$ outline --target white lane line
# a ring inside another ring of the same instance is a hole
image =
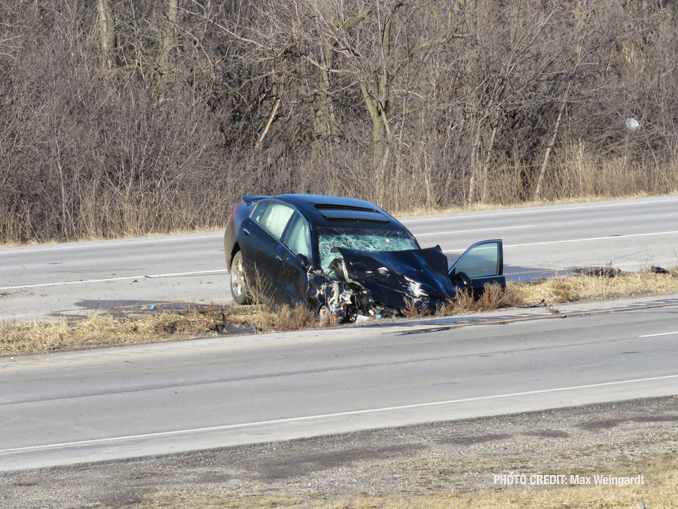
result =
[[[212,274],[227,273],[227,269],[218,269],[214,270],[176,273],[149,275],[140,275],[134,276],[99,279],[73,281],[25,285],[0,287],[0,290],[11,290],[33,288],[72,285],[95,283],[131,280],[164,278],[173,277],[177,277],[193,275]]]
[[[294,423],[303,421],[380,413],[385,412],[423,408],[470,402],[493,400],[524,396],[611,386],[660,380],[677,379],[678,375],[668,375],[655,377],[584,385],[515,393],[459,399],[428,403],[415,404],[364,410],[350,411],[293,418],[288,418],[255,422],[160,432],[96,439],[6,449],[0,450],[0,454],[6,453],[85,445],[146,438],[152,438],[237,429],[250,427]]]
[[[14,248],[10,247],[1,249],[0,254],[14,254],[26,251],[30,251],[36,253],[40,252],[64,250],[75,249],[104,248],[113,248],[118,246],[133,245],[141,245],[162,242],[172,242],[191,241],[215,238],[223,238],[224,233],[219,233],[215,234],[176,238],[138,238],[128,241],[115,240],[105,241],[97,241],[104,243],[88,244],[81,242],[77,242],[50,247],[36,246],[22,246]]]
[[[666,232],[645,233],[637,234],[616,235],[591,238],[577,239],[554,241],[535,243],[528,243],[520,244],[506,245],[503,247],[519,247],[539,245],[557,244],[564,243],[579,242],[603,240],[632,238],[635,237],[654,236],[678,234],[678,231],[668,231]]]
[[[671,332],[652,334],[639,336],[639,338],[646,338],[663,336],[674,335],[678,335],[678,331],[676,332]]]
[[[574,239],[542,242],[505,245],[502,246],[505,248],[524,247],[529,246],[546,245],[568,243],[604,240],[613,240],[649,236],[656,236],[678,234],[678,231],[669,231],[665,232],[646,233],[636,234],[619,235],[599,237],[579,239]],[[464,252],[467,249],[443,250],[444,253]]]
[[[513,229],[519,229],[536,227],[536,225],[525,225],[523,226],[503,227],[489,228],[483,229],[463,230],[455,231],[439,232],[429,233],[415,234],[415,237],[419,237],[431,235],[453,234],[462,233],[476,232],[489,231],[497,231]]]
[[[482,214],[483,211],[463,211],[454,213],[440,214],[436,217],[420,218],[422,219],[396,218],[404,224],[439,220],[443,217],[447,219],[468,219],[471,214],[477,215],[480,218],[499,216],[522,215],[530,213],[542,213],[566,211],[567,212],[592,209],[618,207],[659,204],[661,205],[674,202],[678,198],[672,197],[670,199],[639,202],[613,203],[583,206],[576,204],[566,207],[552,208],[548,206],[537,211],[536,207],[543,207],[545,206],[525,207],[518,210],[510,209],[505,209],[492,213]]]

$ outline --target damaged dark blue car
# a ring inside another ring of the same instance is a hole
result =
[[[234,300],[241,305],[250,302],[253,296],[271,306],[302,305],[321,315],[327,315],[336,321],[349,322],[361,315],[369,317],[399,315],[410,306],[430,312],[456,298],[458,288],[471,291],[479,297],[488,282],[506,286],[503,271],[503,253],[501,240],[487,240],[473,245],[449,268],[447,257],[439,246],[423,249],[409,230],[381,208],[362,200],[330,196],[289,194],[278,196],[243,196],[243,203],[233,211],[224,236],[225,259],[231,278],[231,291]]]

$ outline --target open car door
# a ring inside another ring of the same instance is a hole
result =
[[[487,240],[471,245],[449,270],[450,279],[455,286],[461,289],[473,290],[474,296],[479,297],[483,292],[485,284],[491,284],[495,283],[505,287],[506,283],[503,273],[503,248],[501,240]]]

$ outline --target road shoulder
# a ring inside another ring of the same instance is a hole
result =
[[[484,492],[549,489],[554,487],[531,483],[518,487],[497,481],[495,475],[557,475],[589,477],[595,475],[647,476],[648,489],[652,489],[653,465],[678,454],[678,396],[570,408],[503,416],[362,432],[161,457],[0,475],[0,506],[30,508],[115,507],[185,507],[198,501],[241,501],[249,507],[265,507],[277,499],[279,504],[303,507],[337,503],[353,497],[422,497],[451,493],[464,497]]]

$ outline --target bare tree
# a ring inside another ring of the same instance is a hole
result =
[[[176,49],[176,27],[179,7],[178,0],[159,0],[160,4],[158,9],[159,13],[160,37],[160,49],[158,59],[158,65],[159,71],[165,80],[170,80],[174,70],[174,61],[173,54]]]
[[[101,57],[102,65],[108,67],[109,69],[113,67],[114,57],[114,47],[115,43],[114,24],[113,11],[110,0],[97,0],[97,5],[101,52]]]

